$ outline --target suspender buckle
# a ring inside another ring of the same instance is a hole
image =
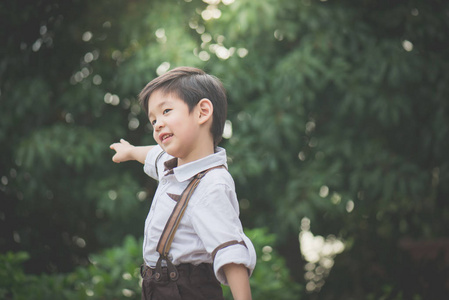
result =
[[[173,264],[170,259],[166,256],[160,255],[156,265],[154,277],[156,281],[160,281],[162,278],[162,260],[165,260],[167,264],[167,272],[170,279],[170,280],[175,281],[179,278],[179,274],[177,268]]]
[[[173,264],[170,259],[166,258],[167,265],[167,269],[169,276],[172,281],[176,281],[179,277],[178,271],[176,267]]]

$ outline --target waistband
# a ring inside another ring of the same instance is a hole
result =
[[[212,264],[208,263],[202,263],[198,265],[194,265],[189,263],[183,263],[175,266],[180,276],[189,276],[193,273],[204,273],[215,277],[213,270]],[[168,281],[169,279],[173,279],[174,275],[170,274],[167,267],[161,267],[161,274],[157,273],[155,268],[150,267],[145,264],[142,264],[140,269],[141,277],[144,279],[148,279],[152,278],[152,277],[158,281]]]

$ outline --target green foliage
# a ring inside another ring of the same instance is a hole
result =
[[[86,267],[79,267],[74,271],[68,274],[36,275],[28,275],[24,274],[21,264],[30,257],[24,252],[15,254],[10,252],[5,255],[0,255],[0,265],[2,266],[0,276],[0,296],[4,299],[115,299],[140,299],[140,288],[139,284],[140,272],[140,265],[142,261],[141,242],[128,235],[121,247],[116,247],[106,250],[102,254],[90,255],[90,264]]]
[[[89,255],[89,265],[85,267],[78,267],[73,272],[65,274],[54,274],[28,275],[24,273],[22,265],[30,257],[24,252],[14,253],[10,252],[0,255],[0,298],[5,299],[47,299],[51,298],[64,299],[140,299],[141,288],[140,283],[140,266],[142,262],[142,253],[141,246],[142,242],[128,235],[121,246],[108,249],[98,254]],[[283,300],[298,299],[298,294],[301,289],[300,285],[291,280],[284,261],[271,246],[275,241],[274,235],[268,234],[266,229],[255,229],[245,231],[253,242],[258,256],[257,266],[250,281],[254,299],[274,299],[281,294]],[[232,299],[229,287],[224,286],[224,293],[227,299]]]
[[[20,283],[25,281],[26,276],[21,268],[21,264],[29,258],[29,255],[24,252],[15,253],[9,252],[8,253],[0,255],[0,280],[1,284],[0,289],[0,297],[4,300],[7,296],[9,297],[17,291],[21,289],[22,285]]]
[[[288,300],[299,299],[300,293],[303,289],[301,285],[293,281],[290,276],[290,272],[284,260],[275,249],[275,235],[268,233],[267,229],[254,229],[245,231],[247,235],[253,243],[257,254],[257,264],[250,281],[253,299],[279,299]]]
[[[109,249],[98,255],[92,255],[90,258],[91,264],[86,268],[79,268],[73,273],[66,277],[77,279],[72,281],[73,286],[78,290],[78,295],[83,295],[84,298],[105,299],[140,299],[140,288],[139,284],[140,276],[140,266],[142,263],[142,252],[141,248],[142,242],[128,235],[121,247],[116,247]]]

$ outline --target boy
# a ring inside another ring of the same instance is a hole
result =
[[[160,181],[145,223],[143,253],[145,265],[142,270],[142,299],[223,299],[220,282],[229,285],[234,299],[251,299],[249,277],[255,266],[255,250],[250,240],[245,236],[238,216],[239,212],[233,179],[226,169],[226,151],[217,146],[221,139],[226,118],[227,104],[225,90],[218,79],[196,68],[182,67],[172,70],[151,81],[140,93],[139,99],[153,127],[153,136],[158,145],[135,147],[123,139],[109,147],[117,152],[113,157],[113,161],[117,163],[132,160],[140,161],[144,166],[144,171],[151,177]],[[178,217],[179,204],[185,207],[184,214]],[[180,227],[174,226],[177,221]]]

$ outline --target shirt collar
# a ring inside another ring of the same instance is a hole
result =
[[[227,163],[226,152],[225,148],[217,147],[215,153],[195,161],[185,164],[181,166],[177,167],[177,158],[170,159],[164,163],[165,167],[165,175],[173,174],[179,183],[187,180],[191,178],[200,172],[216,166],[224,165],[227,169]]]

